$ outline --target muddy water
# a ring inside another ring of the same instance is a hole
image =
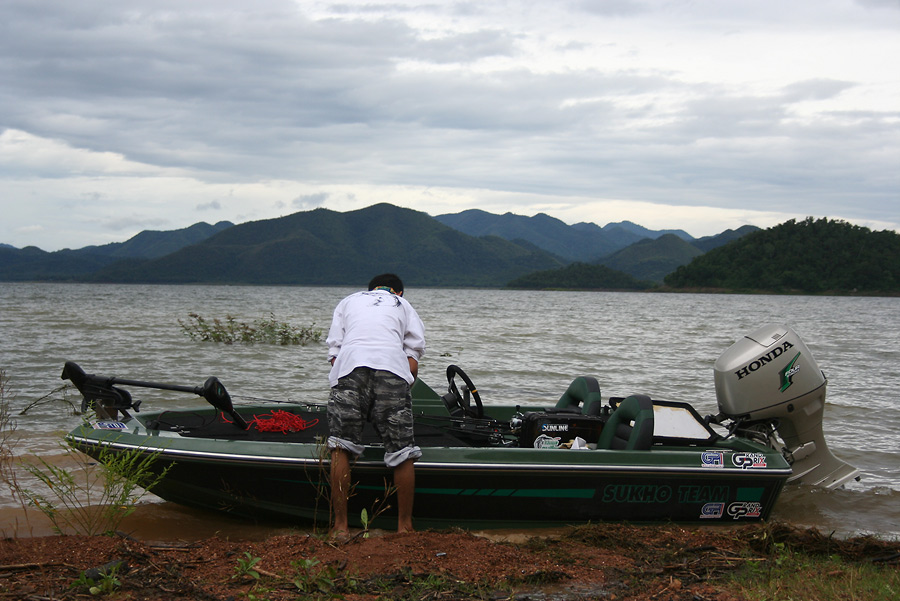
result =
[[[543,406],[557,399],[575,375],[594,375],[600,382],[604,396],[640,393],[694,403],[702,415],[717,411],[711,370],[716,357],[738,338],[766,322],[788,323],[804,338],[829,380],[824,430],[832,452],[861,469],[862,480],[835,491],[789,487],[777,504],[773,517],[842,533],[872,532],[900,537],[900,407],[895,398],[900,386],[900,339],[897,335],[900,298],[869,298],[501,291],[500,290],[410,289],[407,294],[427,325],[428,350],[419,375],[438,390],[445,386],[444,371],[449,363],[459,364],[473,378],[486,402]],[[64,384],[59,377],[65,360],[75,360],[89,373],[197,386],[212,374],[220,377],[238,403],[261,399],[326,401],[328,367],[323,343],[300,347],[220,345],[190,341],[179,325],[192,311],[210,319],[231,315],[243,322],[273,316],[298,326],[314,325],[327,330],[334,304],[353,289],[202,286],[144,286],[0,283],[0,367],[9,376],[9,400],[20,440],[14,450],[19,458],[35,454],[51,462],[63,460],[59,438],[81,420],[71,409],[81,403],[75,394],[52,393],[20,415],[21,411]],[[248,537],[261,536],[277,526],[256,526],[155,501],[129,517],[128,528],[143,531],[187,537],[221,531]],[[40,532],[37,516],[26,520],[9,491],[0,485],[0,532]],[[139,394],[148,409],[197,406],[198,398],[146,389]]]

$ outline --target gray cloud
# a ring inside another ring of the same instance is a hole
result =
[[[99,224],[102,228],[116,232],[127,231],[135,229],[144,229],[165,228],[171,226],[171,222],[167,219],[158,218],[136,215],[122,215],[124,216],[111,217],[100,221]]]
[[[334,4],[266,0],[250,6],[237,0],[192,2],[124,0],[120,2],[7,0],[0,5],[0,129],[52,142],[62,160],[10,150],[0,173],[11,189],[97,170],[96,164],[116,163],[115,172],[146,179],[145,189],[164,176],[168,187],[189,178],[199,186],[295,182],[310,192],[273,192],[269,206],[303,210],[351,198],[315,190],[318,185],[416,186],[567,197],[606,198],[709,207],[852,217],[897,224],[900,193],[900,121],[897,110],[865,100],[877,91],[887,100],[900,94],[896,76],[873,80],[865,73],[888,73],[891,57],[881,56],[885,70],[869,69],[874,54],[861,54],[859,69],[812,67],[789,79],[775,71],[803,59],[792,39],[822,29],[844,48],[860,47],[858,40],[881,34],[893,17],[893,2],[862,1],[850,20],[811,1],[795,4],[775,29],[759,29],[765,43],[738,54],[740,65],[716,57],[770,21],[774,3],[718,5],[696,12],[686,3],[580,1],[556,6],[440,2],[418,5],[400,3]],[[236,211],[223,219],[255,211],[253,198],[221,202],[219,190],[188,205],[199,211]],[[724,45],[693,52],[696,36]],[[770,50],[773,36],[783,36],[784,50]],[[67,155],[97,153],[80,163]],[[812,50],[826,60],[825,47],[814,44]],[[122,207],[123,215],[144,213]]]
[[[647,4],[632,0],[583,0],[577,4],[579,7],[587,12],[610,17],[626,17],[640,14],[650,10]]]
[[[783,88],[784,99],[787,101],[797,102],[807,100],[813,101],[834,98],[844,91],[849,89],[856,85],[851,82],[840,81],[824,79],[816,79],[796,82]]]
[[[196,206],[197,210],[205,211],[210,210],[218,211],[222,209],[222,205],[220,201],[216,200],[211,201],[203,203],[198,203]]]
[[[291,204],[292,208],[298,211],[306,211],[324,206],[330,195],[326,193],[318,193],[314,194],[304,195],[294,199]]]

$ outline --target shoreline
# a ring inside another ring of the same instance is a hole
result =
[[[104,582],[100,570],[115,566],[116,598],[209,600],[242,598],[295,599],[299,593],[315,598],[375,599],[474,598],[546,598],[561,599],[614,598],[621,601],[653,598],[734,601],[758,598],[747,593],[766,586],[782,590],[795,578],[809,587],[814,580],[830,579],[835,590],[851,587],[855,600],[887,598],[866,595],[858,571],[873,572],[882,587],[900,586],[900,541],[889,542],[870,537],[838,540],[812,529],[802,530],[785,524],[771,523],[723,527],[607,523],[572,526],[552,536],[525,536],[515,541],[493,540],[465,531],[371,532],[367,539],[359,532],[348,542],[337,543],[305,533],[277,533],[258,541],[228,539],[227,533],[199,540],[163,543],[149,542],[121,534],[113,536],[58,536],[0,540],[0,591],[26,598],[65,598],[65,593],[87,573]]]

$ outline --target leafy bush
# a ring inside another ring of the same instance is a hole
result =
[[[315,323],[307,327],[297,327],[285,322],[278,321],[273,314],[267,319],[256,319],[252,323],[240,322],[228,314],[224,321],[214,317],[211,322],[196,313],[189,313],[190,321],[177,320],[183,332],[193,340],[226,344],[255,344],[304,345],[321,341],[323,333],[321,329],[314,328]]]

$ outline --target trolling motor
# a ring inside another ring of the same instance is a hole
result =
[[[203,385],[194,387],[147,382],[88,374],[78,365],[71,361],[66,361],[60,379],[70,380],[82,394],[82,413],[93,408],[100,419],[117,419],[117,413],[121,412],[125,417],[130,418],[129,409],[138,412],[141,401],[133,401],[129,392],[115,386],[115,384],[192,393],[204,398],[215,408],[226,413],[233,419],[236,426],[244,430],[248,429],[248,424],[234,408],[229,393],[216,377],[209,377]]]
[[[835,488],[859,476],[859,470],[835,457],[827,447],[822,427],[827,381],[808,348],[795,331],[787,326],[770,324],[762,327],[740,339],[718,358],[714,366],[714,379],[718,406],[720,414],[712,419],[720,424],[723,419],[731,420],[730,430],[741,435],[763,439],[764,443],[781,452],[792,466],[793,473],[788,482]]]

